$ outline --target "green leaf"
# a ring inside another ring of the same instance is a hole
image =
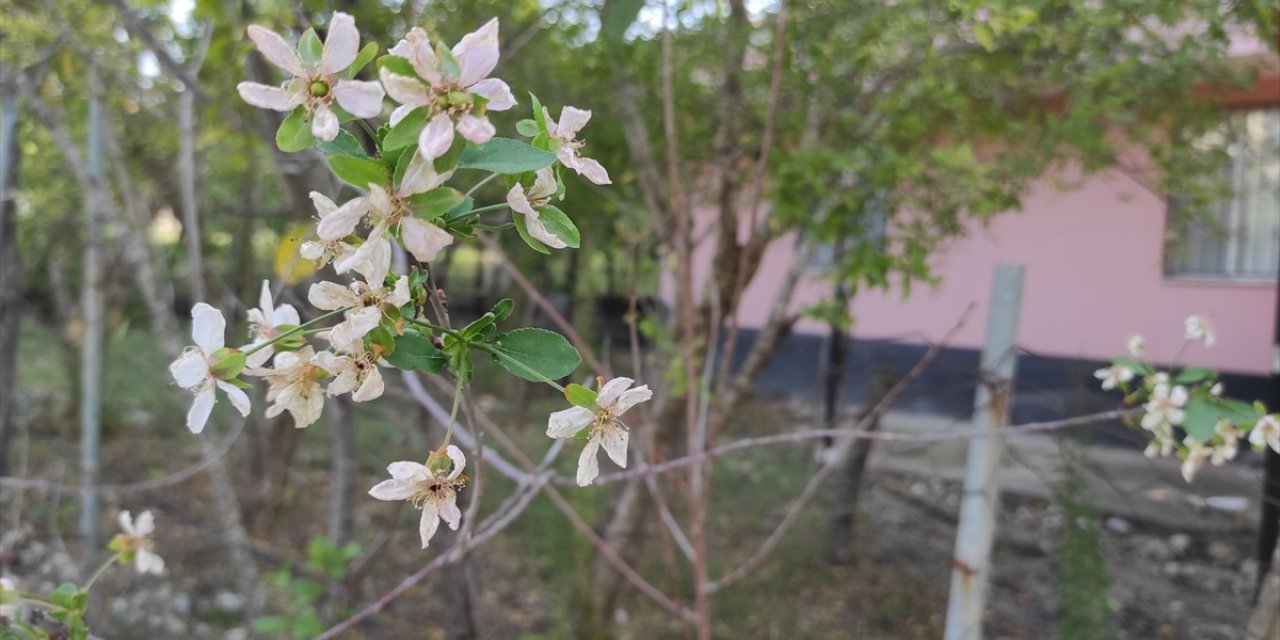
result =
[[[1246,402],[1234,399],[1219,399],[1216,404],[1220,416],[1239,426],[1248,426],[1254,424],[1262,414],[1256,411],[1254,406]]]
[[[434,373],[440,373],[448,361],[448,356],[442,351],[433,345],[428,337],[414,331],[407,331],[406,333],[395,338],[395,351],[384,359],[390,364],[402,370],[422,370]]]
[[[323,45],[313,28],[308,28],[304,33],[300,39],[297,48],[298,55],[304,63],[316,63],[321,60],[323,53]]]
[[[465,197],[463,193],[450,187],[440,187],[409,197],[408,202],[414,210],[417,217],[427,220],[433,220],[441,217],[464,202]]]
[[[569,402],[573,405],[593,410],[597,408],[598,393],[575,383],[571,383],[565,387],[564,395]]]
[[[1183,427],[1189,436],[1201,442],[1207,442],[1213,437],[1218,419],[1218,413],[1205,397],[1196,395],[1192,397],[1188,402],[1185,408],[1185,417]]]
[[[341,155],[363,158],[369,157],[366,151],[353,134],[346,130],[340,130],[337,137],[332,141],[315,140],[316,148],[329,157]]]
[[[549,231],[559,237],[570,248],[580,248],[580,235],[577,228],[569,217],[556,206],[548,204],[538,210],[540,218]]]
[[[262,616],[254,618],[252,622],[252,627],[255,632],[263,634],[275,634],[282,633],[288,630],[290,626],[290,620],[284,616],[274,615]]]
[[[417,143],[419,135],[427,120],[427,111],[425,107],[420,107],[411,111],[389,131],[383,142],[383,150],[389,150],[396,149]]]
[[[518,234],[521,238],[529,247],[538,252],[543,254],[550,255],[551,251],[542,243],[530,235],[527,228],[524,215],[517,214],[513,216],[513,224]]]
[[[974,36],[978,43],[988,52],[992,52],[995,46],[994,39],[994,33],[991,27],[984,23],[976,23],[973,27]]]
[[[437,68],[441,75],[447,80],[457,80],[460,76],[460,64],[449,48],[443,42],[437,41],[436,46]]]
[[[514,309],[514,302],[509,298],[503,298],[490,310],[499,324],[509,318]]]
[[[541,132],[536,121],[529,119],[524,119],[517,122],[516,127],[517,132],[521,135],[531,138],[535,137]]]
[[[535,328],[521,328],[500,335],[491,343],[498,355],[494,358],[499,364],[518,377],[537,382],[559,379],[570,374],[579,366],[581,359],[576,349],[560,334],[547,330]]]
[[[340,75],[345,78],[353,78],[378,54],[378,45],[374,42],[369,42],[361,49],[353,63],[343,71]]]
[[[467,147],[459,160],[458,167],[483,170],[508,175],[529,172],[552,165],[556,160],[555,154],[513,139],[496,137],[482,147]]]
[[[470,323],[459,332],[467,342],[483,342],[488,340],[495,331],[493,330],[497,322],[496,315],[491,312],[485,312],[481,317]]]
[[[1115,364],[1123,366],[1132,370],[1141,375],[1148,375],[1154,371],[1149,366],[1127,357],[1116,357],[1111,361]]]
[[[539,130],[539,134],[545,134],[548,128],[545,111],[539,99],[530,91],[531,108],[533,112],[534,120]]]
[[[324,594],[324,587],[316,581],[308,578],[296,578],[290,582],[290,589],[294,595],[302,599],[308,600],[312,600]]]
[[[391,55],[386,55],[379,58],[377,62],[379,69],[386,69],[395,74],[411,78],[419,78],[410,61],[403,57]]]
[[[1199,382],[1214,375],[1214,371],[1203,367],[1187,367],[1173,379],[1173,383],[1182,384],[1187,384]]]
[[[289,153],[300,152],[310,147],[314,141],[311,129],[311,123],[307,117],[305,108],[299,106],[283,120],[276,133],[276,142],[279,150]]]
[[[383,159],[391,166],[395,167],[393,174],[393,179],[392,184],[397,185],[403,184],[404,177],[417,151],[418,147],[416,143],[396,149],[388,150],[383,154]]]
[[[474,201],[473,197],[464,195],[463,201],[452,209],[446,213],[446,220],[451,222],[467,215],[474,209]]]
[[[385,162],[379,159],[360,158],[345,155],[331,156],[328,163],[340,179],[352,185],[362,189],[367,189],[371,183],[384,187],[389,185],[391,176],[390,171]]]

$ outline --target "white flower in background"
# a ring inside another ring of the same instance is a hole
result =
[[[1152,387],[1169,384],[1170,378],[1167,372],[1160,371],[1149,375],[1144,378],[1145,384]]]
[[[593,410],[577,406],[550,414],[546,435],[552,438],[570,438],[590,426],[591,432],[586,445],[579,459],[577,482],[580,487],[590,485],[599,473],[597,455],[602,446],[608,455],[618,466],[625,468],[627,463],[628,428],[618,419],[621,415],[636,404],[651,399],[652,393],[646,385],[629,390],[634,381],[625,377],[613,379],[601,387],[597,397],[597,408]]]
[[[1175,441],[1172,434],[1172,428],[1166,423],[1162,423],[1153,430],[1153,438],[1144,451],[1144,455],[1149,458],[1162,457],[1167,457],[1173,453],[1175,446]]]
[[[312,133],[316,138],[327,141],[335,140],[340,128],[338,115],[330,108],[334,100],[345,111],[358,118],[376,117],[381,113],[384,91],[378,82],[344,79],[338,75],[355,62],[359,49],[359,34],[350,15],[336,11],[331,20],[320,61],[304,63],[293,48],[278,34],[258,25],[248,26],[249,36],[266,59],[293,75],[280,88],[253,82],[241,82],[237,87],[242,98],[252,106],[284,112],[291,111],[298,106],[304,106],[310,115]]]
[[[1162,424],[1178,425],[1182,424],[1185,417],[1184,407],[1188,398],[1187,390],[1181,385],[1170,388],[1167,384],[1157,384],[1153,390],[1149,400],[1144,406],[1147,413],[1143,416],[1141,423],[1143,428],[1152,431]]]
[[[1192,482],[1197,472],[1203,465],[1205,461],[1212,457],[1214,449],[1190,437],[1184,439],[1184,443],[1188,448],[1181,469],[1182,474],[1186,482]]]
[[[1249,443],[1257,447],[1265,445],[1280,454],[1280,414],[1272,414],[1261,417],[1249,434]]]
[[[296,326],[301,324],[299,315],[295,308],[289,304],[274,306],[269,281],[264,279],[261,287],[259,307],[248,310],[248,320],[253,341],[249,348],[255,348],[279,337],[280,333],[279,328],[287,325]],[[267,344],[260,349],[247,357],[247,366],[258,367],[268,361],[273,352],[273,344]]]
[[[296,428],[304,428],[317,421],[323,411],[324,395],[319,382],[330,374],[322,365],[322,360],[309,345],[296,351],[279,353],[275,356],[272,369],[248,370],[249,374],[263,377],[268,383],[267,400],[272,403],[263,414],[270,419],[286,411],[292,415]]]
[[[534,183],[527,190],[518,183],[512,186],[507,195],[507,202],[511,209],[525,216],[525,224],[529,235],[551,248],[561,249],[567,246],[563,240],[548,230],[540,218],[538,210],[548,204],[558,189],[554,174],[554,170],[550,167],[537,170]]]
[[[505,111],[517,105],[512,93],[505,81],[488,77],[499,61],[498,22],[495,17],[478,30],[463,37],[447,55],[433,47],[423,29],[415,27],[388,53],[407,59],[421,80],[394,73],[383,67],[380,72],[382,82],[391,98],[402,104],[392,112],[390,120],[393,126],[416,108],[426,108],[431,116],[445,115],[455,125],[458,133],[471,142],[483,145],[494,137],[496,130],[486,115],[487,111]],[[431,147],[424,130],[419,149],[424,153]]]
[[[1210,394],[1216,397],[1221,397],[1224,391],[1224,386],[1222,382],[1218,382],[1211,387],[1209,391]]]
[[[317,355],[318,363],[334,376],[326,388],[326,395],[333,396],[352,392],[352,399],[357,402],[363,402],[379,398],[384,393],[384,381],[377,365],[377,356],[367,349],[362,340],[351,344],[339,347],[344,353],[321,352]]]
[[[1201,341],[1206,347],[1214,345],[1215,340],[1215,336],[1211,322],[1207,317],[1200,315],[1193,315],[1184,320],[1185,336],[1186,339],[1192,341]]]
[[[1093,376],[1102,381],[1101,389],[1108,390],[1116,388],[1118,384],[1126,383],[1134,378],[1135,372],[1131,369],[1125,366],[1119,364],[1115,364],[1109,367],[1096,370]]]
[[[337,345],[348,345],[359,341],[381,323],[385,307],[400,307],[410,301],[408,276],[401,275],[390,288],[383,286],[386,272],[385,267],[378,272],[367,274],[368,281],[355,281],[344,287],[337,283],[324,281],[313,284],[309,291],[308,300],[318,308],[329,312],[346,307],[350,308],[344,313],[344,320],[331,328],[329,332],[329,341]]]
[[[0,578],[0,623],[7,623],[16,620],[18,616],[18,596],[15,592],[17,591],[17,583],[7,575]]]
[[[1143,336],[1138,334],[1134,334],[1127,337],[1125,341],[1126,350],[1132,357],[1141,357],[1145,350],[1145,340]]]
[[[151,537],[155,530],[154,519],[151,511],[142,511],[135,522],[129,511],[119,512],[118,521],[123,533],[116,536],[109,547],[114,551],[132,554],[135,568],[140,574],[154,573],[158,575],[163,573],[165,564],[162,558],[154,552],[154,543]]]
[[[440,187],[452,176],[453,170],[440,174],[434,170],[433,160],[449,149],[446,145],[438,154],[434,151],[416,154],[407,168],[399,186],[388,190],[382,185],[368,184],[369,195],[355,198],[322,217],[316,231],[322,241],[338,241],[352,234],[366,215],[374,224],[366,240],[348,259],[335,261],[335,269],[339,274],[371,260],[371,253],[381,251],[391,230],[398,229],[403,246],[420,262],[432,262],[443,249],[453,243],[453,236],[439,226],[416,217],[408,200],[414,196]],[[424,135],[436,128],[435,135],[439,135],[440,126],[434,121],[424,129]],[[448,135],[452,136],[451,125],[445,120],[442,125]]]
[[[586,144],[575,137],[591,118],[591,112],[566,105],[562,110],[559,122],[553,120],[544,107],[544,114],[549,136],[562,144],[556,154],[561,163],[597,185],[612,184],[606,170],[597,160],[580,156],[580,149]]]
[[[193,325],[192,334],[195,345],[186,349],[181,356],[170,365],[171,376],[179,386],[194,393],[195,399],[187,416],[187,426],[194,433],[200,433],[206,424],[216,400],[215,387],[223,389],[233,406],[244,416],[250,412],[250,401],[244,391],[224,379],[219,378],[220,373],[234,379],[240,368],[233,367],[223,372],[217,370],[219,365],[236,355],[224,352],[225,330],[225,319],[220,311],[205,303],[197,303],[192,310]]]
[[[1238,442],[1244,434],[1229,420],[1221,418],[1215,426],[1215,434],[1219,439],[1219,443],[1213,448],[1211,463],[1216,466],[1235,458],[1238,452]]]
[[[462,474],[466,461],[462,451],[457,446],[449,445],[443,454],[438,451],[432,453],[426,465],[409,461],[392,462],[387,469],[392,478],[376,485],[368,492],[373,498],[386,501],[409,500],[422,511],[419,530],[422,549],[427,548],[439,525],[440,520],[444,520],[453,531],[458,528],[462,514],[456,503],[457,490],[465,485],[466,479]]]

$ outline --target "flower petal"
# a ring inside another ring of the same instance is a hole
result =
[[[214,385],[208,384],[197,393],[187,416],[187,425],[190,431],[197,434],[203,431],[216,400],[215,396]]]
[[[639,403],[647,401],[652,398],[652,391],[645,385],[630,389],[621,394],[614,406],[616,415],[620,415]]]
[[[420,463],[409,461],[398,461],[388,464],[387,471],[394,479],[418,481],[425,480],[431,473],[429,469],[424,465]]]
[[[338,207],[334,201],[317,191],[311,191],[309,195],[317,212],[319,218],[323,219],[338,209]]]
[[[321,70],[327,73],[337,73],[343,71],[353,63],[358,55],[359,45],[359,34],[352,17],[348,14],[340,12],[335,12],[329,24],[328,32],[323,47],[320,66]]]
[[[452,468],[450,472],[447,476],[449,480],[454,480],[461,474],[466,464],[466,459],[462,450],[455,445],[449,445],[446,449],[446,454],[452,462]]]
[[[546,435],[552,438],[570,438],[591,424],[595,417],[595,413],[583,407],[576,406],[552,413],[549,417]]]
[[[243,416],[247,416],[251,409],[250,399],[243,390],[227,382],[221,380],[216,383],[226,394],[231,403],[239,412]]]
[[[631,378],[619,377],[611,380],[604,384],[598,392],[597,405],[601,407],[613,407],[616,402],[623,392],[630,388],[634,382]]]
[[[301,324],[299,313],[291,304],[284,304],[275,308],[271,318],[272,326],[277,327],[288,324],[296,325]]]
[[[323,310],[330,311],[356,304],[360,301],[351,290],[337,283],[326,281],[322,281],[313,284],[310,288],[308,294],[308,300],[315,306]]]
[[[359,223],[369,211],[370,205],[368,198],[357,196],[323,217],[317,227],[317,234],[322,240],[335,241],[352,234]]]
[[[469,141],[479,145],[487,144],[496,134],[496,130],[490,121],[486,118],[468,114],[461,117],[457,124],[457,132]]]
[[[584,157],[579,157],[575,171],[597,185],[606,185],[611,184],[611,180],[607,172],[599,162],[593,159]]]
[[[302,103],[302,96],[298,93],[291,93],[277,87],[251,82],[242,82],[237,85],[237,92],[245,102],[253,106],[283,112],[291,111]]]
[[[452,176],[453,170],[440,174],[435,171],[433,159],[425,156],[421,153],[417,153],[410,161],[410,165],[406,169],[401,181],[398,191],[399,195],[404,198],[431,190],[442,185]],[[447,142],[452,145],[453,137],[452,125],[447,117],[443,117],[445,127],[448,137]]]
[[[136,537],[138,534],[131,515],[131,511],[121,511],[118,515],[118,523],[124,533],[132,537]]]
[[[486,77],[495,68],[499,58],[498,31],[498,19],[493,18],[479,29],[463,37],[451,50],[460,67],[459,84],[463,87],[470,87]]]
[[[537,214],[531,205],[524,191],[524,188],[517,182],[508,192],[506,199],[509,207],[513,210],[524,215],[536,217]]]
[[[341,80],[334,89],[334,98],[342,108],[351,114],[359,118],[372,118],[381,114],[382,110],[384,94],[383,88],[379,83],[370,81]]]
[[[205,303],[196,303],[192,310],[193,325],[192,334],[195,343],[207,356],[224,347],[225,321],[221,311]]]
[[[462,514],[456,503],[456,495],[452,495],[440,502],[439,507],[439,517],[453,530],[457,530],[459,526]]]
[[[339,344],[345,344],[354,343],[361,339],[380,324],[382,317],[381,307],[371,306],[347,312],[345,321],[335,326],[331,332],[331,340]]]
[[[145,574],[150,573],[158,575],[164,573],[165,564],[162,558],[158,555],[145,549],[140,549],[136,551],[135,562],[135,569],[141,574]]]
[[[420,521],[419,530],[421,545],[423,549],[427,548],[431,539],[437,530],[439,525],[439,509],[433,500],[428,500],[423,503]]]
[[[258,49],[267,60],[296,76],[301,76],[305,74],[304,68],[293,47],[288,44],[280,35],[259,25],[250,25],[247,31],[250,38]]]
[[[601,429],[601,444],[611,459],[620,467],[625,468],[627,463],[627,447],[629,436],[628,430],[618,425]]]
[[[419,105],[409,104],[402,104],[391,111],[389,119],[389,125],[393,127],[399,123],[405,117],[415,109],[420,107]]]
[[[452,147],[455,138],[453,124],[448,115],[440,114],[432,118],[419,134],[419,154],[429,160],[434,160],[444,155]]]
[[[504,111],[518,105],[509,86],[504,81],[494,78],[488,78],[476,83],[469,88],[470,92],[484,97],[488,102],[484,107],[490,111]]]
[[[592,111],[579,109],[571,106],[565,106],[562,110],[555,137],[568,141],[574,139],[576,135],[588,122],[592,115]]]
[[[429,98],[427,87],[419,80],[392,72],[387,67],[382,67],[379,72],[379,77],[386,92],[394,101],[410,109],[426,105]],[[398,122],[400,118],[395,118],[393,114],[393,121]],[[399,117],[407,116],[407,111]]]
[[[338,118],[326,104],[322,104],[317,107],[312,115],[312,133],[315,138],[325,141],[331,141],[335,139],[340,129],[340,124]]]
[[[414,218],[406,218],[401,221],[402,241],[404,246],[418,261],[426,263],[435,260],[441,250],[452,244],[454,237],[443,229],[433,224]]]
[[[191,389],[198,386],[209,377],[209,368],[204,354],[196,349],[189,349],[170,365],[170,373],[177,384],[184,389]]]
[[[409,500],[416,492],[416,487],[411,483],[402,480],[394,479],[389,479],[381,482],[370,489],[368,493],[372,497],[379,500],[390,501]]]
[[[356,402],[365,402],[379,398],[384,392],[384,382],[382,374],[375,364],[366,375],[365,379],[356,391],[352,395],[352,399]]]
[[[269,317],[273,315],[274,307],[269,280],[264,279],[260,288],[259,305],[258,309],[261,313],[263,317]]]
[[[526,229],[531,237],[536,239],[551,248],[560,249],[566,248],[567,244],[558,236],[550,232],[537,214],[533,216],[526,216]]]
[[[134,535],[139,536],[147,536],[151,534],[155,531],[154,518],[153,513],[149,510],[144,510],[137,518],[135,524],[135,531]]]
[[[588,441],[581,454],[579,459],[576,480],[578,486],[587,486],[591,484],[598,475],[599,471],[597,457],[600,441],[598,436],[593,435]]]

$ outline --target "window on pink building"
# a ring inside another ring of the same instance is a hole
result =
[[[1236,137],[1229,150],[1230,159],[1224,169],[1235,196],[1219,204],[1212,213],[1213,221],[1193,220],[1181,225],[1167,261],[1168,275],[1178,277],[1275,281],[1280,264],[1280,108],[1233,113],[1230,129]]]

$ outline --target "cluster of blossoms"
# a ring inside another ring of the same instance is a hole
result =
[[[297,429],[318,421],[327,397],[349,394],[356,403],[377,399],[384,393],[383,367],[425,371],[455,378],[459,395],[473,378],[472,354],[488,355],[512,374],[561,389],[574,407],[550,415],[547,432],[551,438],[585,438],[577,476],[580,485],[588,485],[597,477],[600,447],[620,466],[626,466],[628,433],[620,414],[652,396],[647,387],[633,388],[631,379],[598,380],[598,393],[575,384],[566,389],[553,381],[575,371],[581,358],[561,335],[525,327],[499,333],[497,325],[510,317],[512,304],[505,300],[464,328],[454,329],[432,313],[446,302],[430,281],[430,264],[458,239],[472,237],[476,231],[514,228],[530,247],[542,253],[579,246],[579,230],[555,203],[566,196],[561,170],[569,170],[598,185],[611,183],[602,164],[582,155],[584,144],[578,137],[592,112],[565,105],[557,122],[531,93],[532,115],[516,128],[529,142],[499,137],[488,113],[511,110],[518,104],[507,82],[491,76],[499,59],[499,25],[495,18],[448,48],[416,26],[381,58],[374,43],[362,48],[352,16],[335,12],[323,43],[312,29],[303,34],[296,47],[265,27],[252,25],[247,32],[260,53],[289,76],[280,86],[241,82],[239,95],[253,106],[289,113],[276,135],[282,151],[319,150],[355,195],[340,203],[317,191],[310,194],[318,216],[314,237],[300,245],[300,256],[345,278],[312,283],[306,299],[320,312],[307,322],[293,305],[274,303],[270,283],[264,281],[258,307],[248,312],[250,343],[238,348],[227,348],[223,313],[203,302],[193,307],[192,345],[169,367],[176,383],[196,395],[186,422],[198,434],[210,417],[219,388],[243,416],[250,411],[250,379],[266,382],[267,418],[289,412]],[[422,462],[398,461],[387,467],[391,478],[370,489],[378,500],[408,500],[421,510],[420,538],[425,549],[442,521],[455,530],[462,520],[456,497],[466,482],[464,452],[450,443],[452,416],[443,443]],[[505,179],[506,201],[477,208],[471,194],[496,176]],[[487,171],[464,193],[448,185],[461,170]],[[408,273],[393,273],[391,266],[397,245],[417,262]],[[373,130],[366,120],[380,117],[387,97],[396,103],[383,127]],[[156,566],[141,543],[129,547],[141,563]],[[151,519],[144,514],[126,530],[149,533]],[[376,82],[355,79],[376,58]],[[510,209],[510,221],[481,218],[482,213]],[[341,125],[359,120],[363,141]]]
[[[1094,374],[1104,390],[1117,389],[1124,393],[1126,405],[1141,406],[1140,426],[1152,437],[1145,452],[1148,457],[1176,455],[1183,460],[1182,475],[1189,483],[1206,461],[1217,466],[1235,458],[1239,451],[1241,441],[1246,440],[1256,451],[1268,447],[1280,453],[1280,414],[1268,414],[1261,403],[1249,403],[1224,397],[1224,387],[1215,371],[1201,367],[1187,367],[1176,373],[1158,369],[1139,360],[1144,354],[1146,340],[1136,334],[1125,341],[1129,357],[1114,358],[1111,366],[1097,370]],[[1205,316],[1193,315],[1184,320],[1184,349],[1196,342],[1207,347],[1214,344],[1215,338],[1211,322]]]

